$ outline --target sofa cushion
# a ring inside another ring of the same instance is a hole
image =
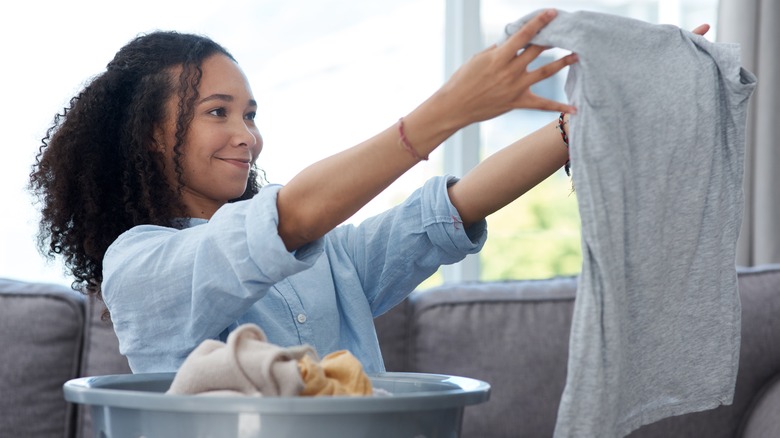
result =
[[[77,377],[82,340],[83,314],[83,297],[65,286],[29,283],[0,279],[0,338],[0,395],[0,422],[3,436],[26,437],[53,437],[72,436],[74,428],[73,419],[73,406],[65,402],[61,386],[68,380]]]
[[[490,401],[465,409],[462,433],[464,437],[531,437],[552,436],[558,405],[566,378],[569,336],[576,284],[575,277],[552,279],[447,285],[414,294],[409,298],[413,308],[410,316],[412,325],[409,350],[409,371],[451,374],[479,379],[491,384]]]
[[[386,371],[408,371],[408,354],[409,324],[407,323],[409,316],[407,312],[411,310],[408,300],[404,300],[398,305],[394,307],[384,314],[377,317],[374,321]]]
[[[104,319],[103,314],[105,306],[102,302],[90,296],[86,301],[86,329],[80,376],[96,376],[110,374],[121,374],[132,373],[126,357],[119,353],[119,343],[110,320]]]
[[[576,278],[452,284],[412,293],[405,308],[394,309],[377,319],[377,330],[387,365],[392,363],[395,371],[426,372],[459,375],[485,380],[492,385],[490,401],[464,410],[463,436],[520,437],[552,436],[559,402],[566,378],[569,335],[575,296]],[[748,414],[754,397],[780,370],[780,266],[768,265],[756,268],[740,268],[738,280],[742,309],[742,338],[739,369],[733,403],[710,410],[672,417],[642,427],[629,434],[631,438],[706,436],[710,438],[736,437],[742,418]]]
[[[126,357],[120,354],[118,340],[110,321],[102,318],[105,306],[102,302],[93,297],[88,297],[86,301],[86,307],[85,336],[81,362],[80,376],[96,376],[112,374],[127,374],[131,373]],[[79,437],[92,437],[92,423],[89,406],[79,404],[78,411],[77,428],[79,432]]]
[[[746,438],[780,437],[780,372],[777,377],[766,385],[766,389],[757,396],[756,400],[751,409],[745,417],[746,421],[744,424],[742,432],[739,436]]]

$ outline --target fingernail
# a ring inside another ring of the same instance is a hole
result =
[[[548,9],[545,13],[547,17],[549,17],[551,18],[556,16],[557,12],[555,9]]]

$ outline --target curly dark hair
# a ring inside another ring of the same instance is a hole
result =
[[[178,227],[185,211],[180,196],[183,186],[181,158],[202,74],[201,64],[210,56],[220,53],[236,61],[227,50],[205,36],[159,31],[138,36],[119,50],[104,72],[92,79],[61,113],[56,115],[42,142],[30,178],[30,189],[41,205],[41,219],[38,235],[39,250],[48,258],[62,256],[66,267],[75,279],[72,288],[101,298],[102,261],[107,248],[120,234],[137,225],[148,224]],[[164,155],[156,145],[156,133],[167,118],[166,101],[175,96],[179,98],[173,161],[179,186],[173,188],[166,177]],[[255,167],[250,171],[246,192],[236,200],[252,198],[260,188]]]

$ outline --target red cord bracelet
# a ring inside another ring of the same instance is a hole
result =
[[[414,148],[412,147],[405,134],[404,128],[403,117],[401,117],[398,122],[399,140],[404,149],[406,149],[413,157],[419,161],[428,160],[428,156],[420,156]]]

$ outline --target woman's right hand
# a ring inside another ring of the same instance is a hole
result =
[[[538,32],[555,18],[557,12],[552,8],[537,15],[499,46],[494,45],[477,54],[461,67],[433,97],[444,108],[455,109],[453,116],[460,126],[493,118],[513,109],[533,109],[572,113],[576,111],[573,106],[543,98],[533,93],[530,89],[531,85],[550,77],[565,67],[577,62],[577,54],[570,54],[529,72],[527,66],[547,48],[529,43]]]
[[[456,131],[472,123],[493,118],[513,109],[524,108],[574,113],[572,106],[541,98],[530,91],[531,85],[551,76],[566,66],[576,62],[576,55],[569,55],[530,72],[527,66],[546,49],[529,43],[532,38],[555,17],[556,11],[547,11],[532,19],[502,45],[490,47],[476,55],[459,69],[448,81],[427,100],[403,118],[403,125],[399,122],[360,144],[320,161],[305,169],[278,192],[277,199],[279,235],[287,248],[291,250],[319,238],[352,215],[401,175],[432,151]],[[404,137],[401,141],[402,125]]]

